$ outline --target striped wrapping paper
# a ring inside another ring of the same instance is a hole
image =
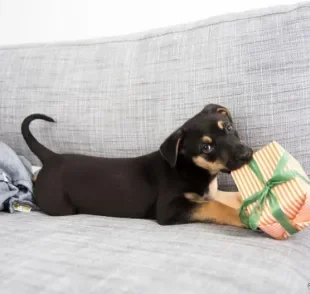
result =
[[[276,198],[282,211],[284,212],[293,226],[299,231],[310,225],[310,185],[297,177],[286,182],[273,187],[272,191]],[[257,163],[266,181],[271,178],[278,163],[285,150],[276,142],[273,142],[255,153],[254,154],[254,159]],[[244,200],[263,189],[264,185],[257,177],[247,164],[241,168],[232,172],[232,176],[238,188],[242,198]],[[272,214],[269,201],[267,200],[260,216],[258,227],[266,233],[276,239],[285,239],[291,235],[277,222]],[[300,164],[290,155],[288,161],[283,171],[292,170],[296,171],[308,180],[308,178]],[[247,206],[246,213],[251,214],[256,203]]]

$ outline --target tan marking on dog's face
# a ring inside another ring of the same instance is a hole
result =
[[[212,139],[208,136],[203,136],[202,138],[202,142],[207,143],[212,143]]]
[[[217,126],[218,124],[219,129],[224,129],[224,122],[222,121],[218,121]]]
[[[193,158],[193,162],[198,166],[204,169],[209,170],[211,174],[217,174],[221,169],[225,169],[225,167],[222,162],[217,161],[213,162],[208,161],[204,158],[205,157],[199,156]]]

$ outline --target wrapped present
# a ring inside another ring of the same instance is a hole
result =
[[[276,142],[273,142],[255,153],[250,163],[233,172],[232,175],[240,193],[243,201],[239,213],[241,221],[245,223],[250,229],[255,230],[260,229],[269,235],[276,239],[284,239],[294,234],[310,225],[310,182],[306,174],[300,164],[286,151]]]

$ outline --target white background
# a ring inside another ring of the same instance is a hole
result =
[[[185,0],[68,0],[0,0],[0,45],[7,44],[60,41],[68,40],[85,39],[96,37],[119,35],[135,32],[203,19],[212,16],[264,7],[297,3],[297,0],[243,0]]]

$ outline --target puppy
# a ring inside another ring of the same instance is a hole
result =
[[[165,225],[194,222],[211,222],[244,227],[238,216],[237,207],[227,206],[232,202],[239,202],[235,199],[228,199],[231,194],[217,191],[216,175],[220,172],[229,172],[239,168],[252,158],[252,149],[241,143],[230,114],[228,110],[220,105],[210,104],[173,133],[163,142],[158,151],[137,158],[103,158],[72,154],[57,154],[40,144],[34,137],[28,128],[32,120],[39,119],[54,122],[53,118],[40,114],[34,114],[27,117],[22,124],[22,134],[31,151],[42,161],[43,167],[38,175],[35,187],[35,198],[42,211],[53,216],[61,216],[77,214],[91,214],[115,217],[155,219],[161,225]],[[204,201],[203,196],[206,192],[210,200]]]

